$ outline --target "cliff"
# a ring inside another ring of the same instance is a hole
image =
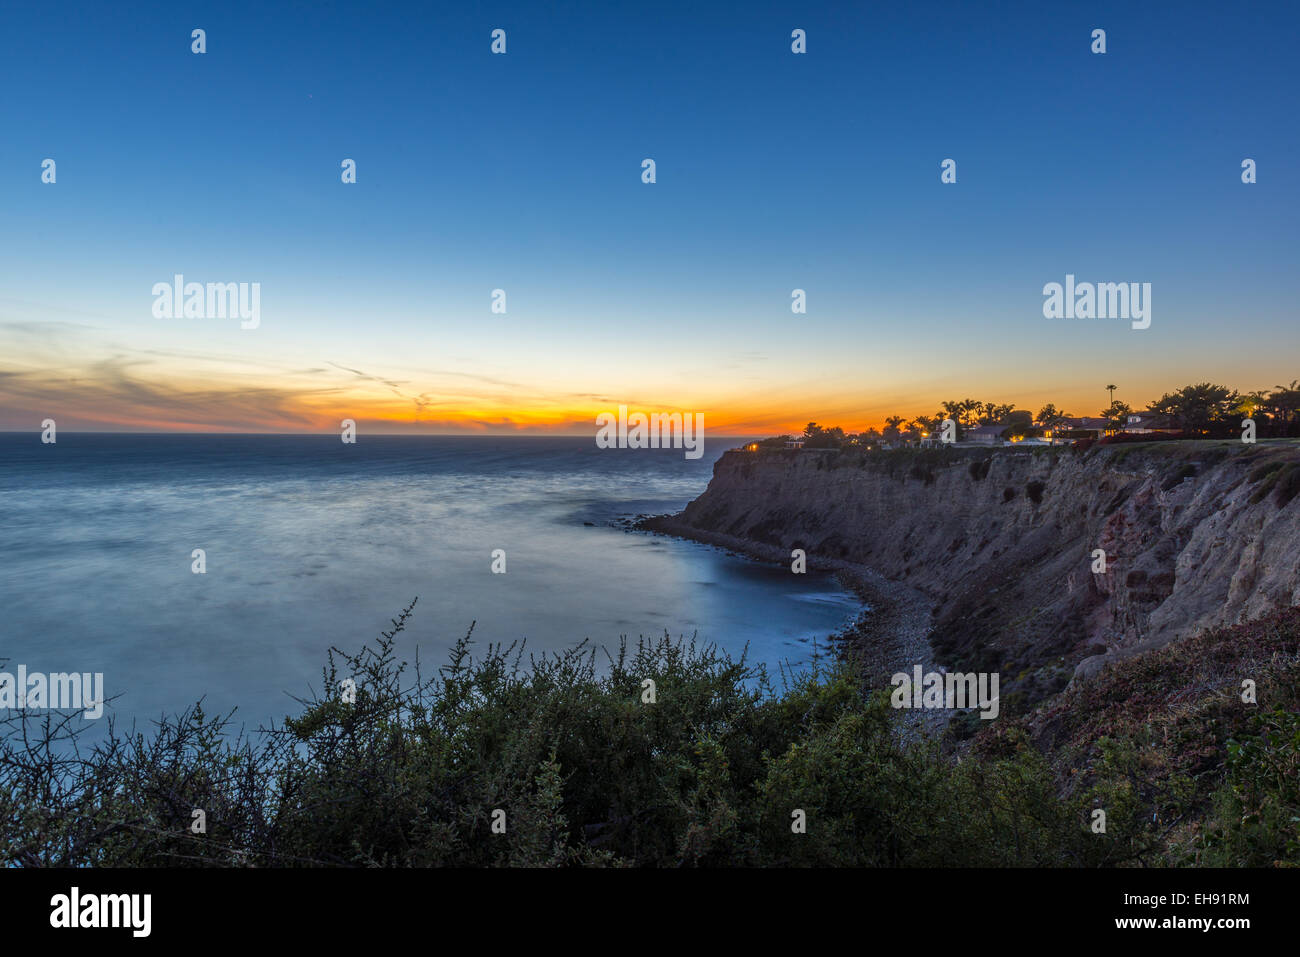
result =
[[[953,448],[888,452],[730,451],[717,461],[708,489],[679,515],[650,523],[650,528],[700,537],[725,536],[751,544],[768,556],[803,547],[811,560],[854,562],[924,592],[934,602],[931,641],[936,659],[954,670],[1002,672],[1005,699],[1021,696],[1026,704],[1063,688],[1072,676],[1213,626],[1245,622],[1300,600],[1300,443],[1196,441],[1100,446],[1084,451],[1062,448],[977,450]],[[1106,572],[1093,573],[1095,548],[1106,551]]]

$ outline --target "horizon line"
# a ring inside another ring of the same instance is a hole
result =
[[[211,436],[221,435],[238,436],[262,435],[269,436],[339,436],[339,431],[315,431],[289,432],[209,430],[205,431],[179,430],[112,430],[60,429],[58,434],[129,435],[178,435]],[[357,433],[369,436],[414,437],[512,438],[593,438],[598,430],[588,433],[542,433],[520,432],[496,433],[472,432],[373,432]],[[33,430],[0,429],[0,435],[39,435],[43,430],[38,428]],[[754,438],[760,433],[720,433],[719,438]]]

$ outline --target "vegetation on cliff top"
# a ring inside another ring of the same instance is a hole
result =
[[[1114,427],[1121,427],[1133,411],[1145,410],[1166,416],[1189,436],[1228,437],[1239,433],[1241,417],[1250,416],[1256,420],[1260,437],[1300,437],[1300,379],[1290,383],[1244,393],[1209,382],[1190,384],[1136,408],[1113,397],[1118,385],[1105,386],[1111,402],[1094,417],[1108,420]],[[915,443],[926,435],[936,433],[945,419],[951,418],[962,430],[984,425],[1004,426],[1008,435],[1029,437],[1076,417],[1048,402],[1036,414],[1005,404],[968,398],[943,401],[940,409],[928,415],[884,417],[882,428],[868,428],[856,433],[809,422],[801,436],[808,448],[874,447],[881,443]],[[764,441],[774,446],[783,445],[788,435]]]
[[[912,478],[931,484],[941,469],[962,465],[975,482],[988,476],[988,463],[993,456],[1013,456],[1049,464],[1059,461],[1080,460],[1097,469],[1110,465],[1128,470],[1151,469],[1165,475],[1171,487],[1185,478],[1193,477],[1222,462],[1253,466],[1248,478],[1252,484],[1266,479],[1266,491],[1271,491],[1280,479],[1285,489],[1300,480],[1300,466],[1276,476],[1270,474],[1300,461],[1300,440],[1272,439],[1249,445],[1238,440],[1197,439],[1191,440],[1048,446],[990,448],[977,446],[912,447],[878,450],[850,446],[813,456],[802,456],[799,451],[760,445],[758,451],[738,450],[729,453],[736,465],[758,460],[781,462],[807,460],[807,467],[823,470],[854,469],[868,470],[899,479]]]

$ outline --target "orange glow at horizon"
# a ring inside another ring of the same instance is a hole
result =
[[[467,402],[454,409],[443,407],[435,411],[413,411],[408,400],[364,394],[346,397],[335,394],[282,397],[273,406],[230,422],[230,409],[216,404],[205,415],[190,404],[176,411],[165,407],[110,410],[72,397],[59,408],[60,426],[72,430],[214,432],[338,432],[344,419],[352,419],[366,432],[417,433],[594,435],[598,414],[617,412],[617,404],[576,407],[544,402],[531,407]],[[847,405],[844,396],[823,404],[807,399],[802,414],[773,410],[770,402],[761,399],[748,406],[737,401],[707,405],[684,403],[629,403],[629,411],[703,413],[705,429],[720,436],[765,436],[801,433],[811,420],[825,427],[839,426],[849,433],[884,428],[888,415],[901,414],[907,421],[940,411],[941,401],[888,405],[877,397],[864,398],[857,414],[839,415],[816,410]],[[1059,409],[1078,415],[1095,415],[1099,409],[1073,404],[1056,402]],[[1023,402],[1015,406],[1035,413],[1040,404]],[[917,406],[911,413],[902,409]]]
[[[921,381],[908,368],[867,381],[855,373],[827,367],[818,374],[787,368],[788,376],[676,374],[639,366],[585,373],[585,366],[553,363],[539,368],[385,366],[356,359],[344,365],[321,360],[267,355],[254,361],[218,353],[157,356],[152,353],[66,347],[56,338],[7,351],[8,365],[0,376],[0,430],[32,430],[48,417],[67,430],[301,433],[335,433],[346,418],[371,433],[592,435],[599,415],[626,405],[631,412],[702,414],[707,433],[750,438],[801,433],[809,420],[850,433],[883,428],[887,417],[896,414],[908,421],[940,412],[943,401],[976,398],[1034,412],[1051,402],[1062,413],[1097,416],[1109,403],[1105,377],[1073,371],[1068,380],[1049,368],[1030,366],[1008,372],[976,366],[957,371],[929,370]],[[1231,362],[1223,376],[1146,369],[1138,386],[1136,374],[1120,375],[1117,398],[1137,410],[1189,381],[1215,378],[1243,391],[1274,379],[1231,374]]]

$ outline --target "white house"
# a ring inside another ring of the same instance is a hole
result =
[[[1129,433],[1145,434],[1161,432],[1175,432],[1179,431],[1174,425],[1172,416],[1150,410],[1144,410],[1140,412],[1131,413],[1127,419],[1122,431]]]

